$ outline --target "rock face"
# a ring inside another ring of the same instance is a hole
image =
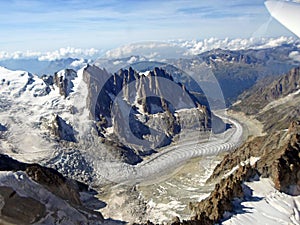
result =
[[[141,62],[137,62],[130,65],[130,67],[134,69],[135,70],[144,72],[148,71],[152,71],[156,68],[160,68],[164,70],[167,73],[172,75],[172,77],[176,83],[181,83],[185,88],[191,92],[196,93],[200,95],[198,99],[202,104],[208,107],[208,103],[206,98],[202,90],[199,85],[189,74],[182,70],[181,70],[170,64],[166,63],[151,61],[143,61]]]
[[[251,87],[259,80],[266,77],[278,77],[279,75],[287,72],[296,65],[296,64],[291,61],[289,54],[297,49],[295,46],[286,45],[273,48],[259,49],[237,50],[235,51],[219,49],[212,50],[198,55],[190,59],[182,59],[171,61],[170,64],[174,65],[178,68],[190,74],[201,86],[200,86],[203,90],[207,87],[214,87],[214,83],[218,83],[222,90],[227,106],[229,106],[237,100],[238,96]],[[208,97],[214,97],[213,95]]]
[[[97,122],[97,128],[100,136],[104,137],[108,140],[121,143],[128,147],[145,153],[155,148],[169,144],[174,136],[184,128],[196,127],[200,130],[206,132],[211,130],[211,112],[204,106],[182,85],[175,82],[172,77],[162,69],[154,68],[153,71],[148,71],[144,73],[139,73],[131,68],[127,69],[122,69],[112,75],[101,69],[95,66],[87,66],[84,71],[84,79],[88,86],[89,92],[88,103],[88,107],[91,111],[91,115]],[[181,112],[176,113],[175,110],[190,109],[195,111],[186,114],[194,114],[193,120],[190,116],[185,116],[185,113]],[[113,129],[113,134],[108,133],[108,128]]]
[[[270,177],[272,178],[276,188],[281,191],[291,195],[300,195],[300,130],[299,121],[292,122],[284,140],[278,143],[278,149],[274,151],[274,145],[272,151],[266,149],[265,153],[257,163],[257,167],[262,176]]]
[[[72,89],[74,86],[72,82],[72,80],[74,80],[77,75],[76,71],[69,69],[65,69],[65,70],[55,73],[54,76],[53,81],[59,89],[60,94],[65,97],[67,97],[70,93],[72,90]]]
[[[46,207],[38,201],[32,198],[28,198],[20,196],[17,192],[10,187],[0,186],[0,200],[1,204],[0,211],[0,224],[32,224],[39,221],[42,217],[46,215]]]
[[[51,119],[49,121],[45,121],[43,125],[46,129],[50,131],[50,134],[57,138],[59,140],[70,142],[77,142],[76,138],[75,137],[75,132],[72,126],[63,119],[58,115],[53,115]]]
[[[111,76],[105,69],[100,69],[99,67],[92,65],[87,65],[84,70],[83,73],[83,81],[87,84],[88,90],[88,94],[86,102],[86,106],[90,113],[90,117],[91,119],[95,119],[95,109],[98,102],[97,100],[100,92],[103,86],[106,82]]]
[[[296,67],[289,71],[288,73],[272,82],[268,85],[264,82],[260,82],[256,85],[250,90],[241,95],[240,98],[242,102],[232,107],[232,109],[236,110],[240,110],[248,114],[256,114],[261,110],[269,103],[273,101],[286,96],[298,90],[300,86],[300,67]]]
[[[207,218],[214,222],[219,221],[223,216],[226,211],[233,211],[233,203],[234,198],[243,198],[244,196],[243,188],[242,183],[252,178],[256,175],[256,170],[252,168],[248,165],[249,166],[240,167],[237,171],[226,178],[221,180],[220,183],[216,184],[215,188],[208,198],[204,200],[199,203],[194,203],[196,204],[191,203],[190,206],[191,210],[195,213],[195,216],[191,218],[191,220],[200,221],[203,219],[203,214]]]
[[[175,109],[192,108],[200,104],[183,86],[174,82],[172,77],[163,70],[155,67],[154,70],[149,72],[146,74],[139,74],[130,67],[128,70],[121,70],[109,78],[105,83],[98,97],[97,104],[98,104],[95,110],[96,117],[103,116],[107,119],[108,126],[111,125],[111,110],[106,110],[112,108],[115,100],[119,100],[120,98],[124,99],[124,104],[126,103],[130,106],[138,109],[144,114],[153,114],[165,112],[167,109],[172,113]]]
[[[82,202],[80,192],[88,192],[88,187],[84,184],[64,177],[54,169],[43,167],[37,164],[31,164],[23,163],[1,154],[0,159],[0,222],[18,224],[30,224],[39,221],[37,224],[43,223],[53,216],[57,216],[55,220],[60,218],[60,213],[68,217],[69,222],[73,221],[96,224],[103,222],[103,218],[101,214],[85,207]],[[58,224],[67,222],[62,219]],[[13,175],[6,171],[14,171]]]
[[[217,179],[223,176],[237,165],[249,163],[251,157],[255,157],[259,159],[253,166],[259,173],[262,177],[271,177],[277,189],[291,195],[300,195],[300,184],[299,180],[300,170],[300,144],[299,146],[300,138],[299,122],[296,121],[292,122],[289,130],[284,132],[285,131],[278,132],[248,140],[245,144],[231,153],[225,156],[221,163],[217,166],[209,180],[210,181]]]
[[[77,205],[81,205],[80,197],[79,193],[79,189],[76,185],[76,184],[77,183],[67,179],[55,170],[50,168],[46,168],[38,165],[39,164],[34,164],[36,165],[28,165],[25,171],[31,179],[44,186],[50,191],[61,198],[67,200],[72,204]]]

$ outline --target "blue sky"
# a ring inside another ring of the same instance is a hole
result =
[[[49,51],[63,47],[71,46],[78,48],[96,48],[105,50],[129,43],[143,41],[160,41],[174,39],[201,39],[211,37],[223,38],[227,37],[231,38],[242,37],[263,36],[274,37],[284,35],[291,36],[293,35],[277,22],[270,18],[262,0],[205,0],[144,0],[106,0],[91,1],[77,0],[7,0],[0,2],[0,51]]]

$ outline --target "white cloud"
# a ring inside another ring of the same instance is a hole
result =
[[[233,50],[248,49],[252,48],[253,49],[267,48],[279,46],[284,44],[288,44],[295,43],[297,39],[290,37],[268,38],[258,38],[250,37],[252,38],[244,39],[231,39],[227,38],[223,39],[209,38],[211,39],[205,39],[201,41],[195,41],[179,43],[179,45],[184,46],[187,48],[186,55],[194,55],[202,53],[210,50],[219,48]]]
[[[153,42],[135,43],[127,45],[114,49],[107,51],[105,55],[108,58],[121,58],[128,57],[136,55],[144,56],[149,59],[156,60],[161,60],[167,58],[176,58],[190,56],[199,54],[210,50],[219,48],[232,50],[245,49],[253,48],[254,49],[274,47],[279,46],[283,44],[288,44],[295,43],[297,39],[290,37],[266,38],[258,38],[252,37],[243,39],[239,38],[235,39],[224,38],[226,39],[211,38],[200,40],[175,40],[164,42]]]
[[[298,51],[292,51],[289,55],[289,57],[295,61],[296,61],[300,62],[300,52]]]
[[[76,68],[77,67],[83,67],[86,63],[84,59],[81,59],[73,61],[70,65],[71,66]]]
[[[119,47],[119,48],[114,49],[107,51],[105,55],[106,55],[107,58],[120,58],[129,57],[135,55],[144,56],[147,58],[161,58],[159,59],[177,57],[182,55],[185,51],[185,49],[173,43],[169,42],[142,42],[140,43],[135,43]]]
[[[66,48],[60,48],[59,50],[44,52],[30,51],[26,51],[24,52],[18,51],[10,53],[4,51],[0,52],[0,60],[15,59],[23,59],[36,58],[41,61],[52,61],[64,58],[69,58],[67,57],[76,58],[96,58],[102,52],[94,48],[86,49],[68,47]]]
[[[118,60],[114,61],[113,60],[113,65],[118,65],[122,63],[122,61]]]
[[[130,64],[131,64],[137,61],[139,59],[137,57],[133,56],[126,62]]]
[[[290,37],[266,38],[260,38],[252,37],[243,39],[239,38],[235,39],[224,38],[226,39],[211,38],[200,40],[174,40],[163,42],[144,42],[134,43],[110,50],[105,53],[105,57],[115,59],[119,58],[132,57],[129,59],[132,64],[136,58],[131,56],[139,56],[147,58],[149,60],[163,60],[167,58],[178,58],[196,55],[210,50],[220,48],[233,50],[254,48],[254,49],[274,47],[284,44],[291,44],[293,43],[300,48],[300,45],[296,38]],[[72,58],[77,58],[94,59],[100,56],[103,52],[100,50],[93,48],[87,49],[69,47],[57,49],[59,50],[45,52],[29,51],[22,52],[20,51],[10,53],[5,51],[0,52],[0,60],[15,59],[37,58],[41,61],[51,61],[59,59],[71,57]]]
[[[51,61],[63,58],[67,58],[69,57],[73,58],[80,57],[86,57],[90,58],[98,54],[99,52],[99,50],[93,48],[89,49],[84,49],[68,47],[69,48],[61,48],[58,50],[52,52],[48,52],[45,54],[39,57],[39,60],[42,61]]]

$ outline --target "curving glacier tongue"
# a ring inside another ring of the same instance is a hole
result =
[[[154,152],[142,152],[142,148],[134,145],[128,145],[116,136],[121,126],[117,127],[117,121],[113,115],[111,119],[113,127],[101,126],[98,115],[102,113],[107,119],[109,115],[102,110],[109,108],[117,94],[116,87],[123,91],[122,95],[126,104],[137,104],[137,96],[125,91],[126,87],[139,88],[147,86],[161,98],[164,92],[171,92],[159,83],[161,79],[168,83],[173,82],[172,78],[162,70],[157,69],[147,74],[139,74],[132,70],[122,71],[118,74],[112,75],[105,70],[94,66],[88,65],[78,71],[66,69],[58,72],[53,75],[45,75],[41,77],[22,71],[11,71],[1,67],[0,72],[1,109],[0,114],[1,133],[0,151],[23,161],[32,162],[39,162],[58,169],[66,175],[72,176],[82,180],[92,180],[96,183],[111,182],[124,183],[136,183],[141,182],[145,179],[167,171],[193,157],[204,155],[212,155],[222,151],[226,151],[239,144],[242,131],[241,127],[236,121],[229,121],[235,126],[227,132],[211,136],[207,142],[201,143],[211,134],[206,130],[209,126],[208,118],[209,114],[205,107],[200,106],[187,91],[181,98],[188,97],[192,103],[199,106],[189,109],[182,109],[183,103],[179,104],[179,110],[173,109],[177,102],[172,105],[163,101],[145,102],[143,106],[146,111],[136,109],[134,116],[139,124],[149,121],[147,125],[157,129],[166,116],[173,119],[168,126],[173,126],[173,133],[166,133],[162,128],[161,132],[172,140],[159,149],[159,153],[153,154],[145,158],[141,164],[141,157]],[[198,122],[203,131],[197,130],[186,136],[176,130],[174,124],[179,117],[184,117],[200,114],[192,120],[184,122],[187,130],[194,128],[188,124]],[[107,91],[107,103],[99,94],[103,90]],[[77,156],[83,158],[86,164],[76,163]],[[91,165],[92,169],[85,173],[85,165]],[[186,91],[183,86],[178,86],[180,91]],[[156,108],[163,112],[151,113]],[[146,97],[148,93],[137,91],[144,95],[142,99]],[[109,83],[111,89],[104,88]],[[136,81],[131,87],[130,81]],[[153,103],[158,105],[151,109]],[[78,171],[73,174],[69,171]],[[114,129],[110,134],[109,129]],[[151,140],[148,135],[147,141]]]

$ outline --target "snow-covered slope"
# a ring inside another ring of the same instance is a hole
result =
[[[280,192],[274,188],[274,184],[272,182],[269,178],[262,178],[258,181],[248,182],[245,183],[245,191],[248,192],[246,196],[246,200],[240,203],[237,203],[235,211],[236,213],[229,219],[221,223],[227,225],[237,225],[241,224],[246,225],[254,225],[252,224],[261,225],[269,224],[271,225],[275,224],[290,225],[300,225],[300,196],[291,196],[284,193]]]
[[[0,151],[22,161],[33,162],[39,162],[58,169],[66,175],[74,174],[76,170],[77,179],[86,180],[91,180],[91,177],[96,175],[98,181],[105,181],[123,182],[129,180],[134,183],[142,180],[147,176],[153,176],[158,173],[181,163],[193,157],[201,155],[212,154],[228,150],[240,142],[241,128],[237,122],[235,128],[217,138],[213,138],[206,144],[194,146],[201,142],[201,137],[191,142],[173,144],[170,148],[162,149],[162,153],[158,154],[135,167],[122,162],[116,156],[116,146],[104,145],[98,135],[93,118],[91,120],[91,102],[99,96],[91,96],[99,87],[93,85],[97,83],[91,83],[91,78],[97,81],[97,77],[90,77],[86,72],[86,67],[76,72],[72,70],[64,70],[56,73],[54,77],[44,76],[40,78],[27,72],[21,71],[11,71],[0,67],[0,84],[1,100],[0,123],[7,131],[1,131],[2,139],[0,145]],[[98,69],[103,76],[108,75],[106,71]],[[89,165],[92,169],[87,173],[85,165]],[[79,160],[86,163],[75,163]],[[92,66],[87,70],[93,70]]]
[[[52,90],[50,94],[47,94],[50,88],[40,79],[36,80],[35,76],[26,72],[20,71],[10,71],[4,68],[0,68],[1,90],[1,124],[7,124],[9,130],[7,136],[6,142],[2,141],[1,144],[1,151],[20,154],[30,154],[30,157],[38,157],[44,153],[44,152],[49,153],[50,143],[43,139],[41,134],[34,129],[36,125],[35,123],[40,121],[40,118],[45,115],[49,114],[50,110],[55,110],[54,104],[59,98],[58,90]]]
[[[89,112],[86,105],[88,90],[87,85],[83,80],[83,68],[77,72],[70,70],[65,70],[58,72],[54,77],[45,76],[41,78],[24,71],[11,71],[0,66],[0,119],[1,127],[6,128],[1,130],[0,152],[10,154],[19,160],[37,162],[44,159],[50,159],[53,153],[61,149],[68,148],[68,145],[64,146],[59,145],[54,134],[58,128],[55,119],[58,114],[60,121],[65,121],[59,125],[65,124],[65,127],[60,127],[61,131],[71,126],[78,142],[82,139],[86,140],[91,130],[91,122],[89,118]]]

